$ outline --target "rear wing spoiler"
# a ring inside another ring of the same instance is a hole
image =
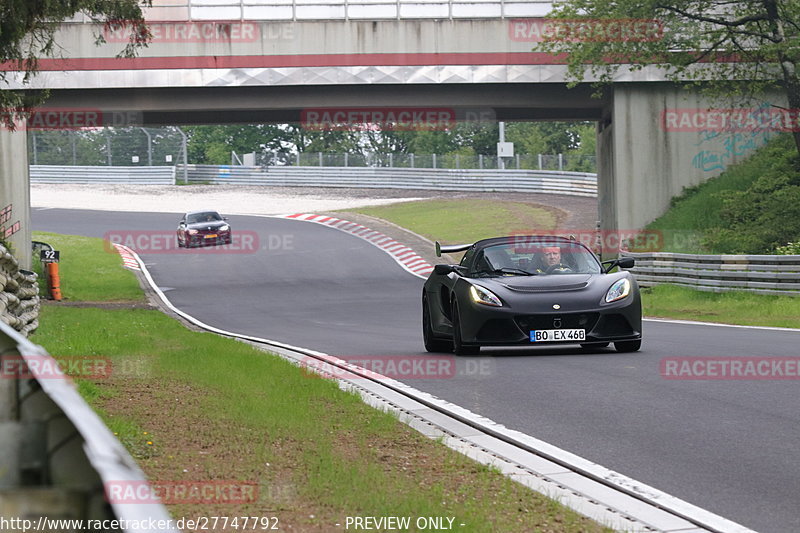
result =
[[[468,244],[454,245],[448,245],[442,246],[437,240],[435,243],[435,252],[437,257],[441,257],[443,253],[452,253],[464,251],[468,250],[473,245],[472,243]]]

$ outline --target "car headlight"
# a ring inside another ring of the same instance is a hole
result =
[[[475,285],[471,285],[470,290],[470,295],[473,301],[480,304],[499,307],[503,305],[498,297],[486,288]]]
[[[608,303],[620,300],[628,296],[630,292],[631,284],[628,278],[622,278],[613,283],[606,295],[605,300]]]
[[[224,232],[229,230],[230,228],[230,226],[228,225],[224,225],[220,227],[219,230],[220,231]]]
[[[189,229],[188,232],[189,235],[195,235],[199,232],[197,230],[193,229]]]

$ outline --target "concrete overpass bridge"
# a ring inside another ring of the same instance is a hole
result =
[[[56,39],[62,49],[59,58],[41,60],[41,73],[26,87],[17,76],[8,87],[30,90],[49,88],[53,92],[47,108],[74,111],[98,111],[116,125],[200,124],[246,122],[301,122],[304,110],[322,108],[449,108],[458,116],[493,120],[589,120],[598,123],[599,217],[605,229],[638,229],[664,211],[673,195],[720,172],[727,165],[747,155],[766,140],[765,134],[725,134],[697,126],[675,130],[665,127],[664,112],[708,107],[700,96],[677,89],[655,69],[621,73],[600,98],[592,98],[588,84],[567,89],[565,60],[534,50],[551,3],[514,0],[156,0],[146,14],[154,39],[136,58],[116,58],[127,39],[126,29],[107,30],[79,17],[62,25]],[[0,172],[18,177],[0,188],[3,198],[14,197],[15,209],[22,221],[19,239],[25,238],[26,171],[20,167],[24,152],[24,136],[1,133]],[[97,34],[103,35],[107,43],[97,46]]]

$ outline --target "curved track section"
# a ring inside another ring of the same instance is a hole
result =
[[[800,396],[793,380],[674,380],[661,376],[662,361],[676,357],[797,357],[798,332],[655,322],[647,322],[642,352],[622,355],[606,349],[590,355],[571,348],[491,350],[476,357],[457,359],[456,373],[402,380],[406,384],[642,482],[763,533],[800,531],[796,499],[800,464],[793,460],[800,437]],[[369,243],[324,226],[282,219],[230,216],[234,229],[258,233],[262,248],[249,254],[208,254],[204,250],[176,253],[154,253],[138,250],[157,283],[175,305],[204,322],[226,330],[271,339],[339,356],[426,357],[420,341],[420,298],[422,281],[399,268],[393,259]],[[34,229],[101,237],[111,230],[174,232],[177,215],[33,210]]]

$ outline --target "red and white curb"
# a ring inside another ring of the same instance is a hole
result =
[[[114,248],[115,247],[122,258],[124,267],[134,270],[141,270],[141,268],[133,253],[131,249],[121,244],[113,243]]]
[[[357,223],[323,215],[299,213],[287,215],[276,215],[275,217],[311,222],[328,226],[353,235],[367,241],[390,255],[399,265],[412,274],[424,279],[432,272],[433,266],[418,255],[412,249],[384,234]]]

